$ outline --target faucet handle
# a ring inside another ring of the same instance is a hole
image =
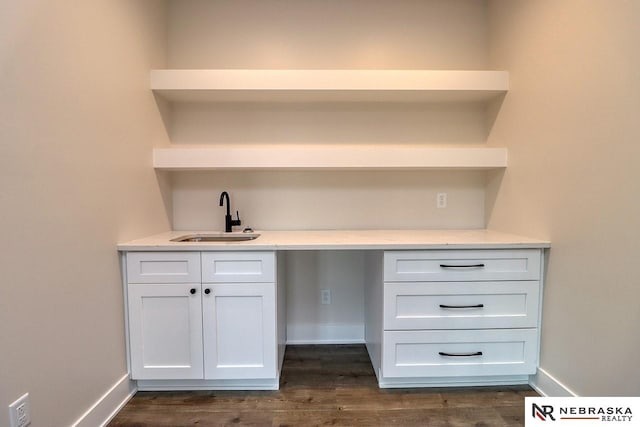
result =
[[[236,213],[237,219],[234,220],[233,218],[231,221],[231,225],[233,226],[237,226],[241,225],[241,221],[239,217],[239,213],[237,210]]]

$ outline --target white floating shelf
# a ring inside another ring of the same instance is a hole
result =
[[[428,102],[456,102],[485,101],[505,93],[509,88],[509,73],[504,71],[435,70],[236,70],[152,70],[150,77],[151,89],[160,96],[172,101],[189,102],[197,101],[216,102]]]
[[[219,146],[154,148],[153,159],[154,168],[165,170],[221,170],[244,169],[267,170],[335,169],[344,170],[372,169],[376,170],[423,169],[491,169],[507,167],[507,148],[501,148],[472,146],[450,147],[434,147],[414,145],[390,146],[368,146],[312,145],[307,146],[293,145],[263,145]]]

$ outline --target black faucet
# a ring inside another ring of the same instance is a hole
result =
[[[230,211],[230,202],[228,193],[224,190],[221,194],[220,199],[219,206],[224,206],[224,200],[226,197],[227,207],[225,218],[225,232],[232,232],[232,227],[241,225],[241,220],[240,220],[238,211],[236,212],[237,216],[237,220],[233,220]]]

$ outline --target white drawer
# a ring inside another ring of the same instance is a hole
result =
[[[203,283],[244,283],[275,282],[275,252],[202,252],[202,279]]]
[[[200,283],[200,252],[129,252],[127,255],[127,283]]]
[[[429,329],[472,329],[495,328],[536,328],[538,320],[539,281],[522,281],[508,282],[432,282],[410,283],[387,283],[384,287],[384,330]]]
[[[516,250],[450,250],[392,251],[384,253],[384,281],[477,281],[516,280],[538,280],[540,273],[540,249],[518,249]]]
[[[504,330],[412,331],[385,331],[383,339],[383,377],[425,377],[516,375],[527,375],[536,373],[537,359],[537,329]]]

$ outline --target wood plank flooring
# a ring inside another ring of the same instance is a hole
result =
[[[470,388],[379,389],[364,345],[310,345],[306,346],[287,346],[279,391],[201,391],[179,392],[139,392],[110,423],[109,427],[153,427],[212,426],[416,426],[450,427],[523,426],[524,397],[538,395],[527,386],[476,387]]]

